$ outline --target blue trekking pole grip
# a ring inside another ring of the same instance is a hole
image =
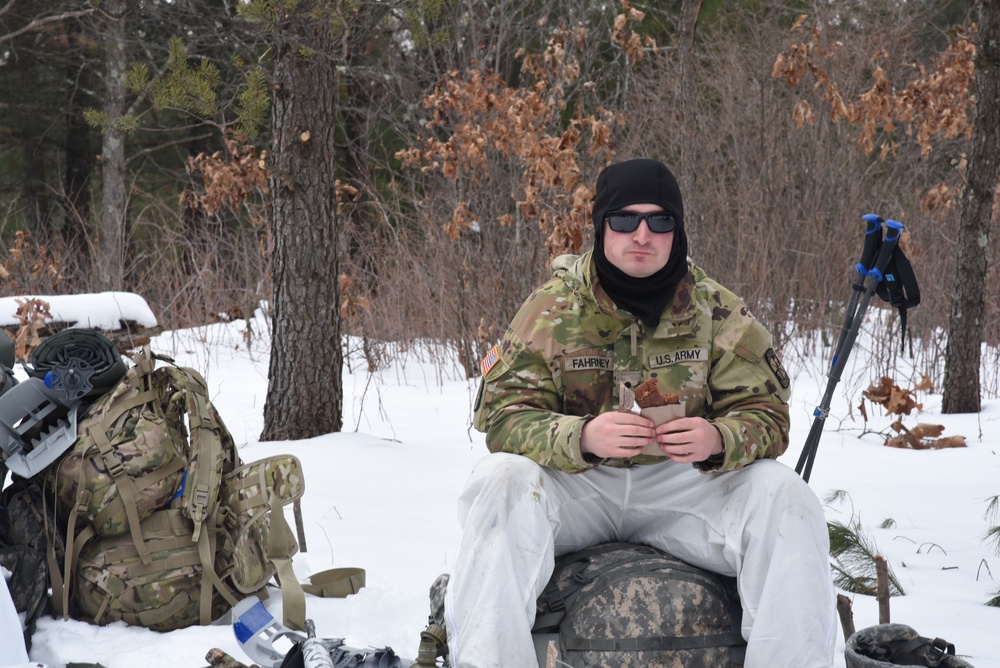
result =
[[[885,223],[887,230],[875,264],[868,274],[877,283],[882,281],[884,277],[884,272],[889,260],[897,245],[900,236],[905,227],[902,223],[894,220],[887,220]]]
[[[869,270],[872,266],[881,238],[881,230],[884,219],[876,214],[870,213],[861,217],[867,224],[865,232],[864,243],[862,252],[859,263],[856,266],[857,272],[863,276],[867,276]]]
[[[845,312],[845,317],[830,366],[835,366],[851,325],[855,317],[860,294],[864,292],[864,284],[875,259],[878,250],[882,242],[882,226],[884,219],[877,214],[869,213],[861,217],[866,223],[862,253],[858,262],[855,266],[857,273],[854,280],[848,306]]]

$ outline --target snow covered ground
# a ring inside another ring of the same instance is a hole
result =
[[[416,351],[390,350],[391,366],[371,378],[355,356],[344,374],[344,431],[298,442],[259,442],[270,352],[266,323],[260,318],[251,327],[255,337],[248,350],[243,321],[163,334],[153,340],[153,348],[203,372],[214,400],[247,461],[279,453],[291,453],[302,459],[307,489],[302,502],[308,550],[294,559],[300,577],[331,567],[363,567],[367,572],[367,588],[345,599],[308,598],[308,613],[321,637],[343,637],[351,647],[390,646],[400,655],[413,659],[428,612],[428,588],[436,576],[451,570],[460,537],[454,503],[473,464],[486,453],[483,436],[470,428],[470,410],[478,384],[464,379],[457,364],[444,373]],[[981,414],[940,415],[940,395],[918,392],[924,410],[903,420],[908,427],[923,421],[944,425],[944,435],[964,435],[968,448],[917,451],[882,447],[892,417],[870,408],[867,426],[857,411],[861,391],[878,378],[874,355],[863,333],[835,396],[810,483],[823,500],[838,490],[840,500],[828,503],[828,519],[860,522],[888,560],[907,595],[892,599],[892,621],[910,625],[923,635],[946,638],[976,668],[1000,668],[1000,610],[983,604],[1000,589],[1000,555],[982,538],[988,527],[987,499],[1000,493],[1000,399],[986,400]],[[198,627],[162,634],[118,623],[105,627],[43,617],[35,635],[30,659],[53,666],[74,662],[98,662],[107,668],[168,668],[206,666],[205,653],[217,647],[248,663],[229,626]],[[794,467],[825,387],[829,351],[797,343],[784,359],[794,382],[792,447],[781,459]],[[852,595],[855,624],[860,629],[879,621],[875,599]],[[893,379],[905,389],[923,372],[899,363]],[[267,604],[280,620],[280,602],[274,598]],[[835,665],[844,666],[842,635]]]

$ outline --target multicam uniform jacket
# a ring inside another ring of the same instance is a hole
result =
[[[554,276],[525,301],[496,349],[484,362],[485,373],[476,406],[474,426],[487,434],[488,449],[524,455],[542,465],[569,472],[581,472],[600,464],[618,466],[659,463],[667,457],[642,455],[626,459],[603,460],[581,453],[580,440],[585,422],[600,413],[617,409],[620,382],[633,387],[655,375],[660,391],[678,393],[688,416],[703,416],[722,434],[724,453],[695,465],[703,471],[736,470],[761,457],[777,458],[788,446],[789,407],[789,379],[771,345],[770,334],[751,314],[741,300],[689,262],[689,273],[679,284],[656,329],[651,332],[640,320],[617,308],[597,282],[590,253],[579,256],[562,255],[553,262]]]

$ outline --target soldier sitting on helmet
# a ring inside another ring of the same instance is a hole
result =
[[[538,665],[530,634],[538,598],[552,573],[556,556],[604,542],[621,541],[654,546],[694,565],[738,579],[747,668],[830,668],[835,640],[835,606],[828,559],[828,535],[822,507],[813,492],[790,468],[774,460],[788,447],[789,381],[765,328],[755,320],[742,300],[689,261],[682,198],[675,178],[665,165],[653,160],[632,160],[608,166],[598,178],[592,216],[595,226],[595,249],[582,255],[556,258],[553,277],[528,297],[497,347],[484,360],[484,378],[476,408],[475,426],[485,432],[490,453],[475,466],[458,503],[464,533],[447,594],[445,606],[452,666],[524,668]],[[662,391],[679,394],[687,416],[658,426],[638,414],[619,411],[619,383],[634,387],[655,376]],[[653,443],[659,455],[638,454]]]

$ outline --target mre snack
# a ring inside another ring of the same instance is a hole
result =
[[[641,408],[646,408],[678,404],[680,403],[678,394],[672,393],[663,393],[658,390],[658,379],[654,377],[637,386],[634,391],[637,405]]]

